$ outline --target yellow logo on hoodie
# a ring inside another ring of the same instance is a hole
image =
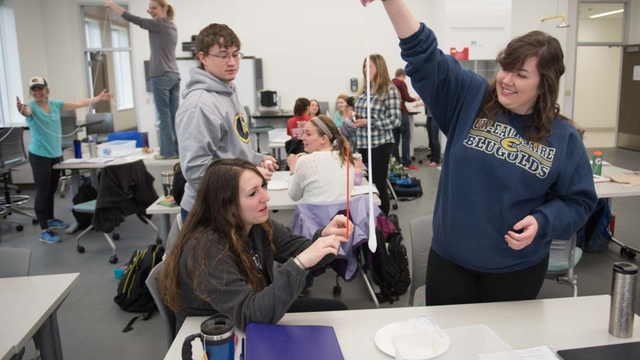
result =
[[[249,128],[248,128],[246,120],[243,113],[238,113],[234,118],[234,128],[238,137],[242,142],[247,143],[250,141],[250,135]]]

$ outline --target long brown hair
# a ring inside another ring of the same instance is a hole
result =
[[[331,134],[330,141],[336,141],[337,148],[341,162],[341,166],[345,166],[347,158],[347,153],[350,160],[350,163],[353,164],[352,149],[350,149],[348,140],[342,135],[337,127],[331,118],[325,115],[320,115],[316,116],[327,128]],[[309,122],[317,129],[319,137],[321,137],[325,135],[329,137],[329,134],[327,134],[318,126],[312,121]]]
[[[376,68],[376,72],[371,80],[371,93],[377,95],[378,99],[381,99],[389,93],[389,87],[394,85],[389,75],[388,68],[385,60],[383,56],[379,54],[371,54],[369,57],[370,61]],[[367,58],[363,62],[363,85],[355,96],[359,96],[365,92],[367,84],[366,72]]]
[[[213,264],[230,252],[239,262],[238,267],[248,283],[256,293],[267,287],[266,280],[252,259],[249,241],[240,213],[239,202],[239,178],[246,171],[252,171],[262,178],[265,185],[266,181],[255,165],[244,159],[221,159],[212,163],[207,169],[198,190],[195,203],[171,252],[165,261],[165,267],[159,279],[160,290],[166,304],[174,311],[179,311],[183,308],[179,290],[180,284],[180,261],[186,251],[196,257],[196,261],[187,263],[187,273],[181,276],[193,279],[195,289],[199,288],[197,274],[205,273],[212,264],[210,258],[204,257],[214,248],[223,250],[218,258],[214,260]],[[272,239],[273,231],[272,222],[268,221],[259,225],[265,230],[270,248],[274,250]],[[211,299],[214,294],[196,293],[201,299]]]
[[[339,100],[341,99],[345,101],[346,104],[346,102],[349,97],[348,95],[344,94],[340,94],[339,96],[338,94],[337,100]],[[339,114],[343,117],[346,115],[346,109],[343,111],[338,109]],[[336,102],[337,104],[337,101]]]
[[[557,118],[569,120],[560,113],[560,107],[556,102],[558,98],[560,77],[564,74],[565,68],[563,61],[564,56],[561,46],[557,39],[541,31],[532,31],[510,41],[507,47],[498,54],[496,61],[504,71],[517,71],[522,68],[526,60],[531,57],[537,57],[537,69],[540,75],[540,81],[538,87],[539,94],[533,109],[534,123],[525,127],[525,136],[528,141],[543,142],[552,133],[551,124]],[[508,114],[509,110],[500,104],[497,93],[495,80],[490,83],[489,91],[485,97],[477,117],[485,117],[491,121],[499,114]]]
[[[239,51],[241,48],[241,43],[238,37],[233,30],[224,24],[212,23],[200,31],[196,38],[195,44],[196,48],[196,58],[200,52],[207,54],[213,45],[218,45],[221,49],[224,48],[228,49],[235,46]],[[202,70],[204,70],[204,65],[200,60],[198,66]]]

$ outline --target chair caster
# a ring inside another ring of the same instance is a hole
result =
[[[637,255],[635,251],[631,249],[626,246],[622,246],[620,250],[620,254],[629,258],[630,259],[634,259],[636,256]]]
[[[159,236],[155,241],[156,245],[162,245],[163,243],[162,239]]]
[[[423,160],[419,160],[418,162],[419,164],[423,164]]]
[[[411,156],[412,161],[415,161],[416,160],[415,156]]]
[[[37,225],[38,224],[38,220],[36,219],[32,219],[32,225]]]
[[[17,231],[19,232],[23,231],[24,227],[21,225],[17,225],[16,228]]]
[[[113,240],[118,240],[120,239],[120,235],[119,233],[115,233],[115,231],[112,235]]]
[[[60,198],[64,199],[65,198],[65,194],[63,193],[61,193],[60,196]]]
[[[398,206],[399,205],[396,204],[392,205],[392,209],[395,210],[399,209],[398,208]]]
[[[76,248],[77,252],[79,253],[83,253],[85,252],[85,248],[82,246],[78,245]]]
[[[342,290],[341,286],[337,285],[333,287],[333,295],[336,296],[340,296],[341,294],[341,290]]]
[[[22,192],[22,189],[18,188],[17,190],[16,188],[16,193],[19,194],[23,193]]]
[[[114,255],[109,258],[109,262],[112,264],[116,264],[118,261],[118,257],[115,255]]]

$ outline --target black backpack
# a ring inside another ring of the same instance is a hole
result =
[[[158,309],[151,294],[145,283],[152,269],[161,261],[165,250],[162,246],[153,244],[149,246],[146,250],[138,250],[134,251],[130,260],[127,268],[118,284],[117,291],[114,301],[117,304],[125,311],[139,313],[147,313],[144,320],[150,318],[150,313]],[[130,330],[130,327],[137,317],[136,316],[127,326],[123,332]]]
[[[373,272],[372,270],[373,281],[380,287],[380,293],[376,294],[379,302],[388,302],[391,304],[399,299],[399,296],[406,293],[411,283],[407,253],[403,240],[402,234],[398,231],[390,233],[385,241],[382,229],[376,229],[377,249],[373,256]]]
[[[86,202],[97,199],[98,192],[95,188],[91,186],[90,182],[84,182],[79,188],[77,194],[73,197],[72,201],[74,205]],[[81,230],[85,229],[92,224],[92,220],[93,214],[89,213],[76,212],[75,210],[72,210],[72,213],[78,224],[78,228]]]

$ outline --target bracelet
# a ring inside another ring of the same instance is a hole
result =
[[[294,261],[297,261],[301,267],[305,270],[309,269],[302,263],[302,262],[297,255],[294,259]]]

